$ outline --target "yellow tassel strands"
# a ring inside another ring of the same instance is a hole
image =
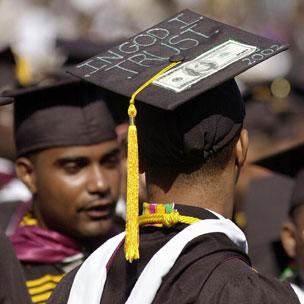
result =
[[[131,262],[135,259],[139,259],[139,253],[138,246],[139,248],[138,215],[138,208],[139,186],[138,152],[137,131],[134,120],[136,113],[135,105],[131,104],[128,111],[130,118],[130,125],[128,131],[128,150],[127,173],[127,215],[126,228],[125,251],[125,256],[127,261]],[[134,116],[130,115],[131,111]]]
[[[126,227],[125,250],[125,258],[130,262],[139,258],[139,234],[138,213],[139,181],[138,152],[137,131],[135,123],[135,118],[137,113],[135,105],[135,97],[161,75],[181,62],[173,62],[160,71],[132,94],[128,111],[128,114],[130,119],[130,123],[128,131],[128,150],[127,173],[127,204]]]

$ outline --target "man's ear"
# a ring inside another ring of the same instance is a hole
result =
[[[35,194],[37,191],[36,180],[34,164],[33,163],[29,158],[25,157],[18,157],[15,164],[16,173],[19,179],[25,184],[32,194]]]
[[[248,131],[246,129],[242,129],[238,140],[235,147],[236,165],[238,165],[238,167],[242,167],[244,165],[247,155],[247,153],[249,145]]]
[[[294,224],[290,222],[286,222],[282,225],[281,232],[281,239],[283,247],[290,258],[294,258],[296,255],[296,229]]]

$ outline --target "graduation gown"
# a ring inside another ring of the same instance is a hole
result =
[[[31,296],[32,303],[38,303],[40,304],[45,303],[58,283],[64,275],[72,270],[82,263],[85,258],[90,254],[86,252],[83,252],[83,257],[78,258],[71,261],[67,263],[41,263],[21,262],[22,269],[26,280],[26,285]],[[9,225],[10,221],[18,211],[18,209],[20,206],[21,202],[14,202],[10,203],[4,203],[0,205],[0,211],[1,227],[5,228]],[[115,217],[114,222],[115,229],[118,232],[122,231],[124,226],[123,220],[121,218]]]
[[[304,304],[304,289],[303,274],[301,273],[297,270],[298,271],[293,271],[292,274],[285,277],[285,280],[291,284],[299,299],[301,304]]]
[[[46,301],[49,297],[51,293],[68,269],[71,270],[80,264],[78,263],[73,268],[73,263],[70,263],[70,265],[59,263],[49,264],[20,262],[21,266],[21,270],[25,278],[25,289],[27,289],[31,297],[32,303],[46,303]],[[0,209],[1,229],[7,229],[14,217],[17,212],[18,213],[23,202],[11,202],[7,203],[3,203],[0,205]],[[12,303],[20,303],[18,302],[9,302]]]
[[[282,283],[274,278],[257,273],[250,265],[249,259],[226,235],[219,233],[209,233],[195,238],[186,245],[173,267],[163,279],[155,297],[152,303],[202,303],[219,304],[280,303],[299,303],[295,294],[288,283]],[[152,256],[174,236],[187,226],[179,224],[172,228],[143,227],[140,232],[140,260],[136,261],[131,264],[125,261],[123,247],[119,249],[113,260],[109,270],[100,303],[125,303],[140,274]],[[48,302],[54,304],[67,303],[73,280],[78,269],[75,269],[64,278],[56,288]],[[203,219],[215,219],[215,215],[206,210],[194,207],[176,205],[176,209],[182,214]]]
[[[3,231],[0,231],[0,289],[0,304],[13,304],[11,303],[25,304],[31,303],[31,302],[25,283],[25,281],[20,264],[16,258],[12,247],[9,241],[6,237]]]

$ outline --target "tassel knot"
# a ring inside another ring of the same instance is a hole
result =
[[[172,227],[178,223],[180,218],[180,215],[178,211],[174,211],[169,214],[164,214],[163,217],[162,223],[165,227],[169,228]]]
[[[137,114],[137,112],[136,108],[134,104],[130,104],[128,108],[128,114],[130,118],[135,118]]]

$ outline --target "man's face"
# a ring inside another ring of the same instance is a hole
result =
[[[47,149],[41,152],[37,153],[33,161],[33,177],[35,185],[35,210],[38,218],[42,226],[62,232],[76,238],[93,238],[104,235],[110,231],[115,208],[119,195],[121,169],[120,166],[120,152],[116,140],[88,146],[55,148]]]

